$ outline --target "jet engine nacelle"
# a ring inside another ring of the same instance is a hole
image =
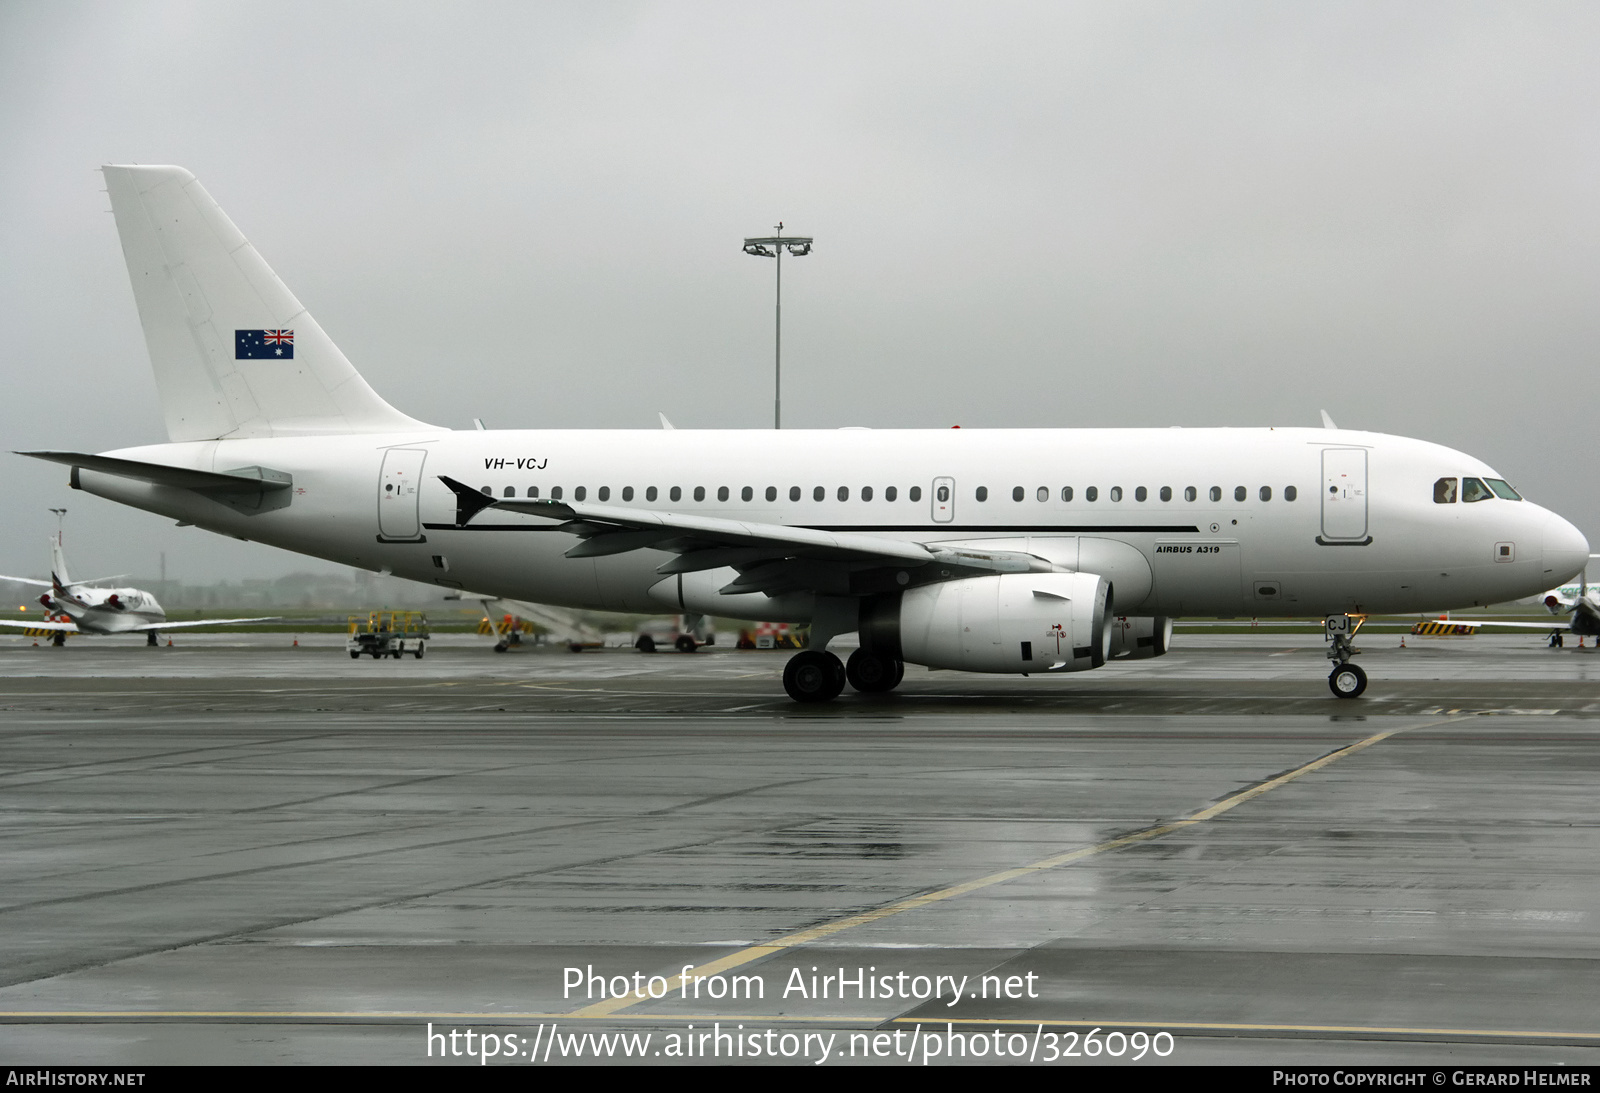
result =
[[[934,668],[991,673],[1022,673],[1085,670],[1105,664],[1112,635],[1106,610],[1112,587],[1102,576],[1083,573],[1020,573],[970,578],[917,587],[875,599],[862,607],[861,630],[864,645],[910,662]]]
[[[1114,659],[1145,659],[1164,655],[1170,648],[1172,633],[1172,618],[1163,616],[1153,617],[1118,617],[1111,619],[1108,628],[1111,634],[1109,658]]]

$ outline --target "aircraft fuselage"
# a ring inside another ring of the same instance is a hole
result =
[[[1303,617],[1461,608],[1531,596],[1575,577],[1587,560],[1587,542],[1566,520],[1527,500],[1435,501],[1437,480],[1499,477],[1477,458],[1427,442],[1363,431],[1287,429],[448,431],[188,442],[127,449],[107,455],[208,471],[265,466],[294,478],[289,503],[252,514],[186,490],[80,469],[77,488],[217,532],[425,582],[570,607],[636,612],[678,607],[735,617],[806,621],[811,596],[716,595],[733,570],[665,578],[655,568],[674,555],[648,548],[604,557],[565,558],[578,539],[550,519],[491,509],[458,527],[454,497],[438,478],[443,474],[500,498],[557,498],[773,524],[861,532],[924,543],[963,543],[1034,554],[1062,569],[1101,572],[1115,584],[1115,612],[1126,615]]]

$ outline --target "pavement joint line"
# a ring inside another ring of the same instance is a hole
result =
[[[1291,781],[1372,746],[1401,732],[1448,723],[1454,719],[1446,719],[1384,730],[1230,796],[1187,817],[1143,829],[1093,845],[1053,855],[1026,865],[1013,867],[776,938],[769,942],[751,946],[677,974],[681,982],[697,977],[706,978],[766,958],[783,951],[896,915],[1020,878],[1161,837],[1207,821]],[[629,993],[571,1011],[574,1018],[608,1016],[651,999],[634,997]]]

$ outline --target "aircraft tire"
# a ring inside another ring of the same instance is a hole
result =
[[[697,645],[693,637],[686,634],[680,636],[676,639],[675,646],[678,652],[683,653],[692,653],[696,651]]]
[[[1329,677],[1329,686],[1335,696],[1341,698],[1357,698],[1366,690],[1368,679],[1363,669],[1351,662],[1335,668]]]
[[[883,693],[894,689],[903,677],[905,663],[897,658],[883,656],[864,649],[857,649],[849,658],[846,664],[846,676],[850,686],[861,693]]]
[[[798,653],[787,662],[783,676],[785,690],[793,700],[802,703],[817,703],[831,701],[841,693],[846,682],[846,670],[837,657],[822,650],[807,650]]]

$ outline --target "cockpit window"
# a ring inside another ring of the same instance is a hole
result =
[[[1467,503],[1476,502],[1491,499],[1494,495],[1482,481],[1476,478],[1462,478],[1462,500]]]
[[[1503,499],[1518,501],[1522,500],[1521,495],[1504,480],[1488,478],[1486,482],[1497,496]]]
[[[1434,502],[1440,504],[1456,503],[1457,497],[1457,491],[1458,481],[1455,477],[1439,478],[1434,484],[1433,497]]]

